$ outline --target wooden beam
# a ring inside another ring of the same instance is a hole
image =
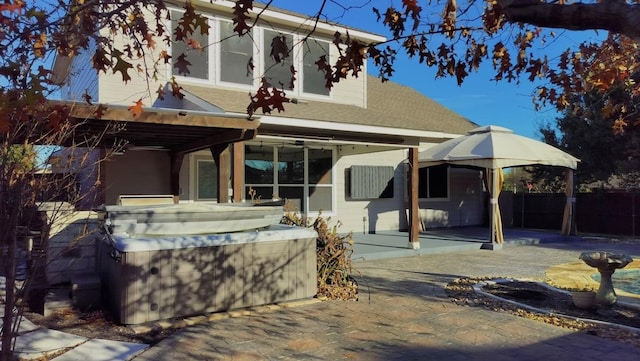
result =
[[[187,153],[209,148],[215,145],[225,145],[254,138],[256,134],[255,130],[247,129],[231,129],[215,135],[203,138],[181,145],[172,149],[173,151]]]
[[[418,169],[418,161],[419,155],[418,148],[409,148],[409,156],[408,158],[410,171],[410,175],[408,184],[409,192],[409,236],[410,246],[414,249],[420,249],[419,236],[419,216],[418,193],[419,174]]]
[[[212,113],[196,112],[185,110],[162,109],[145,107],[138,117],[134,117],[132,113],[125,106],[111,105],[107,106],[102,110],[102,114],[98,117],[96,113],[99,105],[91,105],[82,103],[70,102],[62,102],[71,108],[70,116],[79,120],[96,120],[143,123],[177,125],[199,126],[206,127],[237,129],[257,129],[259,125],[259,121],[255,119],[250,120],[245,117],[230,116],[222,114],[218,115],[213,115]]]
[[[244,178],[245,173],[244,170],[244,144],[241,142],[237,142],[232,144],[233,150],[233,176],[232,174],[233,184],[232,188],[233,190],[233,202],[242,202],[245,196],[244,183],[245,179]]]

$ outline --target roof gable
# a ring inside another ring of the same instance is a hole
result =
[[[286,104],[284,112],[271,114],[278,117],[324,121],[345,124],[377,126],[411,130],[444,132],[448,133],[463,134],[478,125],[409,87],[389,81],[382,83],[377,77],[367,75],[367,108],[352,105],[338,104],[315,100],[305,100],[296,104],[291,103]],[[185,91],[229,113],[245,114],[250,100],[246,92],[184,84],[181,84]]]

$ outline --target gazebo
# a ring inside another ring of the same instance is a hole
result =
[[[515,134],[511,129],[490,125],[471,130],[466,135],[446,141],[419,153],[419,167],[425,167],[443,164],[463,165],[486,169],[485,175],[490,194],[490,243],[487,248],[500,248],[504,242],[498,201],[502,180],[502,168],[532,165],[542,165],[557,166],[567,168],[565,173],[566,181],[565,193],[567,197],[564,211],[562,229],[562,235],[571,235],[575,234],[574,210],[575,206],[574,187],[574,171],[577,167],[578,159],[567,153],[550,145],[522,136]]]

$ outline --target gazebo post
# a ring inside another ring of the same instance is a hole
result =
[[[489,181],[490,187],[490,215],[489,219],[490,225],[489,224],[490,232],[490,243],[484,243],[481,247],[482,249],[499,250],[503,248],[503,243],[502,236],[495,233],[498,232],[502,232],[502,227],[497,223],[502,221],[499,215],[498,201],[499,189],[501,181],[500,176],[501,168],[490,168],[486,170],[488,174],[487,178]]]
[[[563,214],[563,218],[562,229],[561,234],[567,236],[571,236],[576,234],[575,213],[575,204],[576,200],[575,195],[575,186],[574,173],[573,169],[567,168],[565,171],[565,177],[566,185],[565,189],[566,201],[564,210]]]

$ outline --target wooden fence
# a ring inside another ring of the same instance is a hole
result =
[[[576,195],[576,226],[579,233],[593,233],[632,236],[640,235],[640,193],[617,193],[595,192],[593,193],[580,193]],[[522,193],[514,194],[510,192],[502,192],[500,202],[501,210],[506,220],[505,225],[518,228],[546,229],[561,230],[563,213],[566,198],[564,194],[534,193]]]

